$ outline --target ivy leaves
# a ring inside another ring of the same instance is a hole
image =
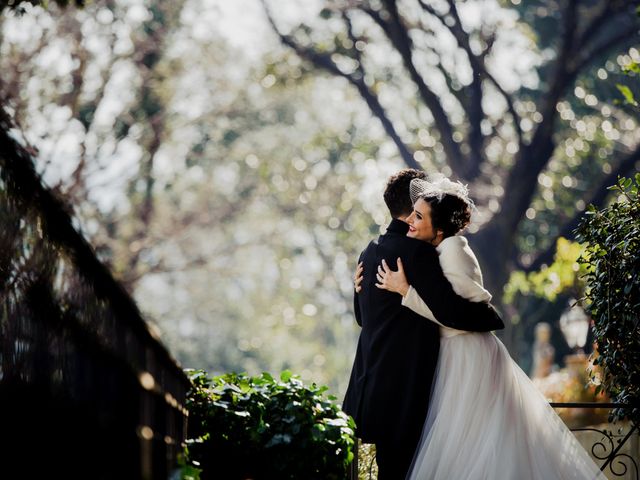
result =
[[[617,194],[617,200],[602,210],[590,207],[576,232],[578,241],[586,244],[586,250],[579,260],[586,268],[586,290],[587,308],[594,321],[594,332],[599,356],[594,363],[602,366],[603,374],[601,388],[607,391],[614,401],[637,406],[630,411],[613,410],[613,416],[618,419],[628,416],[638,424],[640,420],[640,316],[640,172],[633,178],[620,178],[610,189]]]

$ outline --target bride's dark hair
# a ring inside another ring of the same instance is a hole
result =
[[[457,196],[445,194],[440,201],[437,197],[429,196],[420,197],[430,204],[432,226],[436,229],[442,230],[444,238],[452,236],[464,229],[470,223],[471,215],[471,210],[468,204]]]

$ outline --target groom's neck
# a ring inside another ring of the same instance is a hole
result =
[[[399,216],[394,218],[398,220],[399,220],[405,223],[408,223],[407,220],[409,216],[410,215],[405,215],[407,216]]]

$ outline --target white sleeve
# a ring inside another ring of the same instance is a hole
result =
[[[477,259],[475,255],[469,246],[465,237],[461,236],[453,236],[445,239],[438,245],[439,261],[444,274],[451,284],[454,291],[460,296],[473,302],[489,302],[492,296],[483,286],[482,274]]]
[[[410,309],[416,313],[434,322],[441,326],[444,326],[434,318],[435,317],[429,308],[419,295],[417,291],[410,285],[408,292],[402,299],[402,305]]]
[[[454,291],[460,296],[474,302],[489,302],[492,296],[483,286],[482,274],[476,257],[468,245],[466,238],[459,236],[453,236],[443,240],[437,248],[441,267],[446,278],[451,284]],[[441,326],[444,326],[436,320],[434,315],[415,289],[411,286],[402,300],[402,305]]]

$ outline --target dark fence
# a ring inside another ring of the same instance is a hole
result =
[[[0,111],[0,478],[166,479],[176,464],[176,457],[186,433],[186,411],[183,405],[189,382],[176,362],[148,328],[131,298],[98,260],[90,246],[76,230],[64,204],[43,186],[34,170],[31,156],[11,137],[9,119]]]

